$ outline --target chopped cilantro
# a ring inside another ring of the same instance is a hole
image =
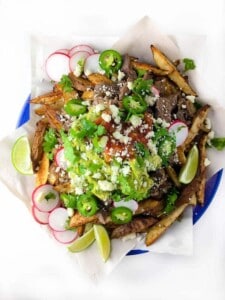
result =
[[[61,78],[61,79],[59,83],[61,85],[64,92],[72,92],[73,90],[72,86],[72,82],[68,75],[63,75]]]
[[[151,94],[151,89],[153,82],[154,81],[150,79],[146,80],[145,80],[141,78],[137,78],[133,83],[133,92],[141,96],[141,97]]]
[[[44,136],[43,149],[45,153],[47,153],[48,156],[52,161],[53,157],[53,150],[55,146],[57,143],[57,139],[55,130],[53,128],[49,128],[46,132]]]
[[[71,208],[75,209],[77,206],[77,196],[72,194],[70,194],[62,193],[60,196],[60,197],[63,201],[64,204],[66,208]]]
[[[218,150],[220,151],[224,149],[225,147],[225,138],[219,137],[221,138],[215,138],[211,139],[211,143],[213,147],[214,147]]]
[[[138,69],[136,70],[139,78],[144,76],[147,72],[147,71],[142,69]]]
[[[196,67],[195,63],[193,59],[185,58],[183,60],[185,71],[192,70],[196,68]]]
[[[175,207],[175,203],[178,197],[178,191],[174,188],[172,189],[171,189],[167,195],[166,201],[166,205],[164,211],[167,214],[173,211],[174,207]]]
[[[76,154],[75,156],[73,145],[66,133],[65,133],[62,131],[60,132],[64,148],[64,155],[67,160],[73,164],[76,160]]]
[[[56,196],[53,192],[49,192],[49,193],[45,195],[45,198],[47,201],[51,199],[55,199],[56,197]]]

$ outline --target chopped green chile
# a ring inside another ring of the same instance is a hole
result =
[[[141,98],[140,96],[136,95],[131,95],[129,96],[125,96],[122,101],[123,105],[124,108],[129,112],[133,114],[139,114],[144,113],[147,109],[147,105],[146,101]]]
[[[100,55],[99,60],[99,64],[101,68],[105,71],[107,75],[112,74],[116,72],[121,68],[122,64],[122,57],[119,52],[118,52],[114,50],[104,50]]]
[[[78,198],[77,204],[77,208],[79,212],[82,216],[89,217],[94,215],[98,210],[97,200],[93,197],[87,196],[84,195],[84,196],[79,199]]]
[[[80,116],[78,115],[83,114],[87,111],[87,107],[83,105],[82,106],[82,101],[78,99],[73,99],[69,101],[65,104],[64,109],[68,115],[69,114],[71,116]]]

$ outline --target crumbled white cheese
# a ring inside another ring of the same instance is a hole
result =
[[[195,101],[195,99],[196,97],[192,95],[188,95],[187,94],[186,99],[192,102],[193,104]]]
[[[105,108],[104,104],[100,103],[101,104],[97,104],[95,107],[95,112],[98,113],[101,111],[103,111]]]
[[[67,208],[67,213],[69,217],[72,217],[74,214],[74,209],[72,208]]]
[[[170,123],[169,123],[164,120],[160,118],[157,118],[156,121],[157,123],[162,125],[162,126],[166,128],[169,127]]]
[[[215,134],[215,132],[211,130],[208,134],[208,139],[210,139],[210,140],[214,138]]]
[[[151,138],[152,136],[153,138],[155,134],[154,131],[151,131],[147,133],[145,137],[147,139]]]
[[[153,106],[155,103],[158,97],[155,97],[147,95],[145,97],[145,101],[146,101],[148,105]]]
[[[205,158],[204,163],[205,168],[206,167],[210,165],[211,163],[211,161],[207,158]]]
[[[124,166],[121,170],[122,174],[125,176],[129,175],[130,171],[130,167],[131,166],[128,165]]]
[[[205,124],[205,128],[209,130],[210,130],[212,126],[211,125],[211,120],[208,118],[206,118],[204,124]]]
[[[141,125],[142,123],[142,119],[139,117],[135,115],[132,115],[130,119],[130,121],[134,128],[135,128]]]
[[[127,86],[129,90],[132,90],[133,88],[133,82],[129,82],[131,81],[127,82]]]
[[[136,233],[131,233],[129,234],[128,234],[122,237],[122,241],[124,242],[128,240],[135,239],[136,237]]]
[[[103,112],[101,116],[104,121],[108,123],[109,122],[111,121],[111,116],[108,114],[104,113]]]
[[[115,188],[113,183],[106,180],[99,180],[98,183],[100,190],[105,191],[113,191],[114,189]]]
[[[95,179],[100,179],[101,177],[101,173],[98,172],[98,173],[93,174],[92,178],[93,177]]]
[[[120,81],[125,77],[125,73],[119,70],[118,73],[118,79],[117,77],[118,81]]]
[[[82,195],[83,193],[83,189],[80,187],[75,187],[75,194],[78,195]]]
[[[110,105],[109,107],[111,111],[113,119],[114,118],[116,118],[118,116],[119,112],[119,108],[115,105]]]
[[[157,149],[156,145],[151,141],[153,140],[149,140],[147,144],[147,146],[151,152],[153,154],[157,154]]]

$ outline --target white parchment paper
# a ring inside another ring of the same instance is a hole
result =
[[[150,44],[154,44],[164,51],[171,59],[176,59],[185,57],[189,57],[195,60],[197,67],[195,71],[190,72],[190,79],[202,102],[208,103],[212,105],[211,118],[216,135],[225,136],[225,126],[223,126],[223,121],[225,113],[225,109],[218,99],[216,92],[218,88],[212,88],[206,80],[202,80],[201,74],[204,70],[204,79],[207,79],[207,72],[213,71],[206,68],[207,62],[210,58],[205,55],[204,47],[207,45],[207,38],[202,36],[175,36],[171,37],[164,35],[148,17],[144,17],[139,22],[129,29],[127,33],[116,41],[115,38],[92,37],[88,38],[66,37],[60,39],[55,37],[47,37],[34,34],[31,39],[32,77],[32,96],[51,90],[51,86],[48,81],[43,68],[46,57],[55,50],[61,48],[69,48],[76,44],[83,42],[90,44],[99,49],[113,48],[123,53],[128,53],[147,61],[152,61],[151,54],[149,48]],[[95,244],[85,251],[78,254],[74,254],[68,253],[65,246],[55,242],[56,247],[65,247],[65,255],[70,256],[72,263],[80,265],[82,270],[91,278],[97,279],[111,272],[115,267],[125,256],[129,250],[136,248],[147,249],[159,253],[166,253],[188,255],[192,254],[193,244],[193,236],[192,213],[191,209],[187,209],[181,222],[176,222],[155,244],[150,247],[146,248],[142,240],[138,240],[134,239],[125,241],[117,240],[112,240],[112,251],[110,259],[104,264],[99,255]],[[33,114],[31,109],[31,120],[0,142],[0,179],[18,199],[22,200],[29,210],[31,206],[31,194],[34,187],[34,176],[22,176],[16,172],[11,163],[11,148],[17,137],[26,134],[31,138],[34,131],[36,118],[33,119]],[[211,164],[209,168],[209,176],[225,166],[225,153],[209,150],[209,157]]]

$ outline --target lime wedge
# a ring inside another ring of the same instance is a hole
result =
[[[28,137],[24,135],[24,136],[19,137],[14,144],[12,149],[11,156],[11,160],[13,165],[18,172],[24,175],[29,175],[33,174],[33,170],[32,166],[30,145],[29,142]]]
[[[188,154],[186,163],[185,164],[181,169],[179,175],[179,181],[182,183],[187,184],[191,182],[195,176],[197,172],[199,159],[199,153],[198,149],[196,145],[194,145],[191,149]]]
[[[94,224],[96,225],[93,226],[94,229],[94,233],[96,240],[99,252],[104,262],[106,262],[109,257],[111,249],[111,245],[108,233],[106,229],[101,225]]]
[[[78,252],[82,251],[87,248],[94,242],[95,238],[94,231],[93,227],[88,231],[87,231],[84,235],[77,239],[69,246],[68,245],[68,250],[71,252]]]

